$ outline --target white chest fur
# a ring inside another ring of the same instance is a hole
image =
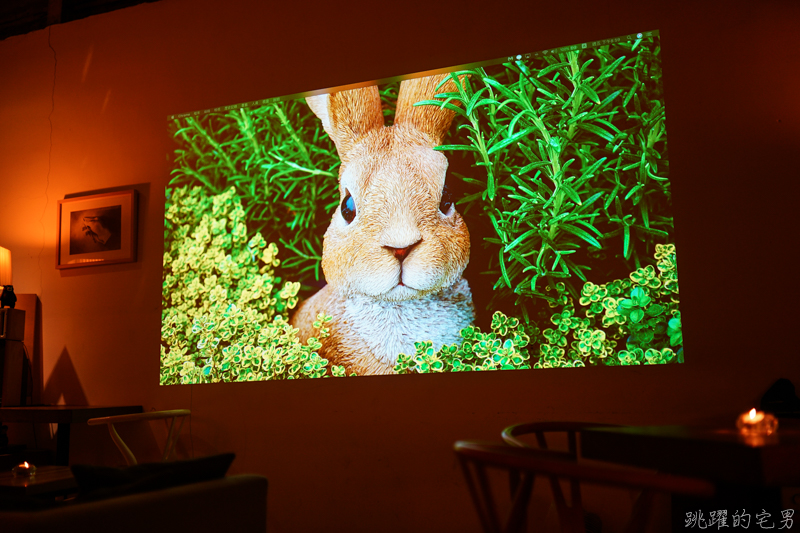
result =
[[[360,296],[350,296],[342,313],[342,343],[357,352],[366,352],[385,365],[394,365],[400,352],[412,356],[415,352],[414,342],[431,341],[436,349],[445,344],[460,343],[459,331],[473,322],[474,316],[471,293],[467,281],[463,279],[441,292],[418,299],[399,302],[388,302]]]

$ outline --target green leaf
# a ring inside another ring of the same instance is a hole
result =
[[[541,78],[542,77],[557,69],[569,66],[569,62],[558,62],[560,63],[555,63],[548,66],[542,69],[537,73],[537,77]]]
[[[433,147],[435,151],[469,151],[478,152],[479,150],[473,146],[465,145],[441,145]]]
[[[467,115],[471,116],[477,108],[490,105],[496,105],[498,106],[502,104],[498,100],[491,98],[484,98],[479,100],[471,102],[467,110]],[[486,90],[484,87],[481,91]]]
[[[423,100],[412,105],[417,106],[430,105],[451,110],[462,116],[466,118],[467,116],[465,111],[460,107],[448,102],[444,102],[437,100]]]
[[[502,278],[506,284],[508,288],[511,288],[512,286],[510,279],[506,270],[505,262],[502,250],[499,253],[499,263],[501,268]]]
[[[489,85],[497,90],[507,98],[514,102],[518,102],[518,95],[505,86],[501,83],[490,77],[483,77],[482,79],[485,84]]]
[[[626,200],[627,200],[637,192],[644,187],[644,185],[640,183],[638,184],[628,191],[624,198]]]
[[[588,179],[594,176],[599,167],[608,159],[604,156],[599,159],[592,164],[589,168],[582,172],[581,176],[582,180],[584,178]]]
[[[584,230],[570,224],[563,223],[558,226],[559,229],[562,229],[582,239],[593,246],[599,248],[603,248],[600,244],[594,237]]]
[[[613,142],[614,136],[605,130],[597,126],[590,124],[583,123],[579,123],[578,127],[584,130],[599,136],[608,141],[609,142]]]
[[[531,229],[519,236],[513,241],[506,246],[503,251],[508,252],[519,244],[523,241],[529,237],[538,233],[538,229]]]
[[[618,58],[611,64],[606,66],[601,69],[601,74],[597,81],[601,81],[602,79],[607,78],[613,75],[621,62],[625,60],[626,56],[623,55]]]
[[[598,236],[596,237],[603,237],[602,233],[594,226],[588,222],[587,222],[583,220],[575,220],[575,223],[580,224],[585,227],[589,230],[593,232]]]
[[[518,171],[520,175],[526,174],[532,170],[544,167],[551,165],[550,161],[537,161],[539,162],[534,162],[527,165],[523,167]]]
[[[635,95],[638,88],[640,82],[636,81],[631,88],[625,98],[623,102],[623,107],[627,107],[628,104],[633,96]]]
[[[602,191],[596,193],[589,198],[583,201],[580,207],[577,211],[580,212],[587,208],[603,195]],[[597,235],[600,235],[599,231]],[[587,216],[592,216],[591,214]],[[588,215],[583,215],[586,216]]]
[[[614,203],[618,198],[617,194],[619,190],[620,185],[618,183],[607,197],[605,202],[604,203],[604,209],[607,210],[613,202]]]
[[[624,224],[623,228],[624,236],[623,251],[623,255],[627,261],[630,257],[632,249],[630,246],[630,226]]]
[[[560,186],[559,185],[559,190],[562,190],[576,205],[581,205],[581,201],[579,196],[577,192],[566,182],[562,182]]]
[[[665,231],[654,228],[649,228],[645,226],[635,224],[630,226],[642,232],[660,237],[668,237],[669,233]]]
[[[536,129],[535,127],[529,127],[499,142],[494,144],[487,152],[488,154],[492,154],[500,150],[524,137]]]
[[[584,83],[579,86],[580,90],[591,100],[597,104],[600,104],[600,100],[595,90],[591,88],[588,84]]]

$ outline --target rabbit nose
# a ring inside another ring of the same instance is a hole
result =
[[[385,246],[385,248],[392,252],[395,258],[397,258],[401,264],[413,248],[417,246],[421,240],[421,239],[416,242],[408,246],[401,248],[397,248],[389,246]]]

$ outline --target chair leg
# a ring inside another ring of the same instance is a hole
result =
[[[462,469],[467,486],[483,529],[484,533],[501,533],[498,523],[497,516],[493,500],[491,496],[485,474],[480,465],[472,463],[464,458],[459,456],[459,462]]]
[[[166,442],[162,461],[168,461],[173,452],[185,420],[185,416],[181,416],[177,431],[175,431],[175,424],[178,417],[173,417],[171,422],[169,431]]]
[[[535,475],[531,474],[526,474],[522,476],[521,483],[518,483],[517,489],[512,494],[512,506],[506,526],[505,531],[509,533],[523,532],[527,530],[528,507],[533,489],[535,479]]]
[[[119,450],[123,455],[126,461],[129,466],[136,465],[137,462],[133,454],[118,434],[113,424],[108,424],[109,431],[112,439],[117,446]]]
[[[634,503],[631,519],[624,533],[633,533],[644,532],[651,514],[654,495],[653,491],[644,489]]]

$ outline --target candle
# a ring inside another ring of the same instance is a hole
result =
[[[12,468],[12,472],[15,477],[32,477],[36,472],[36,466],[26,461]]]
[[[759,411],[754,408],[748,412],[741,414],[737,420],[737,427],[742,434],[747,435],[769,435],[775,432],[778,426],[778,421],[773,415]]]

